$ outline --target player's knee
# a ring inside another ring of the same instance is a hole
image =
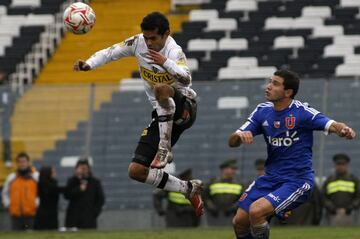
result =
[[[233,227],[237,235],[238,234],[245,234],[249,232],[249,224],[244,220],[240,217],[236,216],[234,216],[232,221]]]
[[[240,217],[239,217],[236,215],[235,215],[232,220],[233,227],[234,226],[240,225],[241,221]]]
[[[139,164],[131,163],[128,168],[128,175],[131,179],[142,182],[145,182],[147,175],[147,169],[146,167]]]
[[[257,219],[263,217],[263,211],[262,207],[261,207],[255,202],[252,204],[251,205],[249,209],[249,215],[250,219]]]
[[[173,90],[171,86],[164,84],[157,84],[156,86],[155,84],[154,91],[155,97],[159,103],[168,99],[168,98],[173,96]]]

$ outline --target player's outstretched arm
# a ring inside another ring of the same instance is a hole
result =
[[[231,147],[237,147],[241,145],[242,144],[252,144],[253,142],[253,136],[251,132],[249,131],[241,131],[239,130],[230,135],[228,142],[228,145]]]
[[[340,122],[333,122],[329,128],[329,132],[332,133],[336,133],[339,137],[343,137],[347,139],[354,139],[356,135],[355,131],[351,128],[345,124]]]
[[[89,66],[85,61],[78,59],[80,60],[77,60],[74,64],[73,69],[76,71],[87,71],[91,70],[90,64]]]

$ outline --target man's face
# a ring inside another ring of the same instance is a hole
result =
[[[226,179],[231,179],[235,178],[236,174],[236,168],[230,167],[225,167],[227,168],[223,168],[222,171],[222,177]]]
[[[24,170],[30,167],[30,163],[26,157],[21,157],[17,159],[17,168],[20,170]]]
[[[80,164],[76,169],[76,175],[80,177],[88,177],[89,175],[90,170],[88,165],[84,164]]]
[[[150,49],[159,52],[164,46],[168,36],[170,32],[168,31],[167,31],[162,35],[159,34],[157,29],[155,30],[143,30],[143,34],[145,42],[149,50]]]
[[[285,90],[284,87],[284,79],[281,77],[274,75],[270,78],[270,79],[265,91],[266,99],[269,101],[273,102],[277,102],[282,100],[290,96],[292,90]]]
[[[265,175],[265,167],[263,166],[257,166],[256,169],[256,175],[259,176]]]
[[[336,174],[338,174],[342,175],[347,173],[348,169],[348,164],[346,163],[337,163],[336,162],[335,167]]]

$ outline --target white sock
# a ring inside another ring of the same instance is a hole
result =
[[[184,181],[177,178],[165,172],[161,169],[151,168],[149,171],[147,178],[145,182],[146,183],[165,190],[167,191],[184,193],[184,194],[188,193],[189,189],[189,185],[188,181]]]
[[[175,103],[173,99],[174,98],[169,98],[167,103],[168,107],[165,108],[157,104],[156,109],[158,115],[159,133],[160,139],[159,146],[163,148],[171,148],[171,135],[173,123],[173,116],[175,112]]]
[[[252,235],[254,239],[267,239],[269,238],[270,228],[268,222],[264,222],[263,224],[253,225],[251,227]]]

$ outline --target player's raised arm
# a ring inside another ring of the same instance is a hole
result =
[[[77,60],[74,64],[74,71],[89,71],[113,61],[129,56],[133,56],[136,47],[138,36],[134,36],[122,42],[115,44],[112,46],[105,49],[100,50],[93,54],[90,58],[85,61],[81,60]]]
[[[228,140],[228,145],[231,147],[237,147],[241,145],[242,144],[252,144],[253,142],[253,134],[249,131],[245,131],[237,130],[237,131],[230,135],[229,139]]]
[[[354,139],[356,135],[355,131],[344,123],[340,122],[338,122],[334,121],[330,126],[329,128],[329,132],[332,133],[336,133],[339,137],[343,137],[347,139]]]

